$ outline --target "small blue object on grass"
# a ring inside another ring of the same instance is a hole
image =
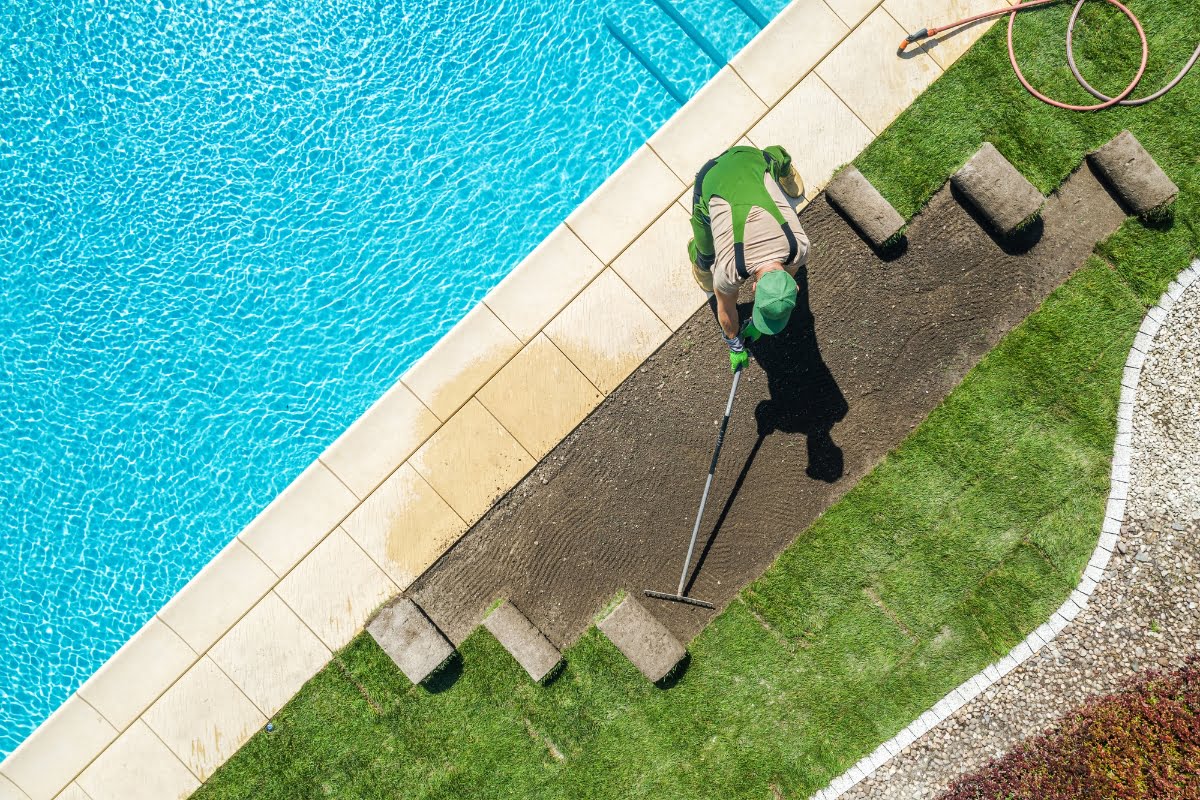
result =
[[[266,726],[266,731],[269,733],[273,731],[274,729],[274,725],[272,722],[268,722]]]

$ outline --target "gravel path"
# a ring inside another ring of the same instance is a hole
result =
[[[1087,698],[1114,690],[1126,678],[1146,668],[1179,666],[1188,655],[1200,653],[1200,470],[1200,308],[1199,279],[1186,288],[1164,320],[1143,365],[1134,408],[1130,491],[1120,541],[1086,610],[1051,643],[845,794],[844,799],[889,798],[936,798],[957,777],[974,771],[1023,740],[1048,728]]]

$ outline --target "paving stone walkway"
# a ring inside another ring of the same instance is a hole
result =
[[[1045,730],[1087,698],[1112,691],[1129,677],[1146,668],[1179,666],[1189,655],[1200,654],[1200,482],[1200,356],[1200,280],[1188,287],[1166,316],[1143,366],[1135,402],[1130,496],[1118,546],[1087,609],[1049,645],[841,797],[857,800],[872,798],[936,799],[956,777],[973,772],[1026,738]]]

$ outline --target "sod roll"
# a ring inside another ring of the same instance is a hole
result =
[[[1089,154],[1088,158],[1090,163],[1129,209],[1138,216],[1143,216],[1165,208],[1173,203],[1179,192],[1177,185],[1172,181],[1129,130],[1125,130],[1101,148]]]
[[[600,630],[642,673],[650,681],[657,682],[668,676],[686,655],[685,649],[669,630],[631,596],[626,596],[612,612],[598,623]]]
[[[391,604],[384,607],[368,625],[367,630],[383,651],[388,654],[410,681],[415,684],[423,682],[448,661],[454,653],[454,647],[411,599],[400,598]]]
[[[484,619],[484,626],[516,660],[536,683],[542,681],[561,662],[561,654],[533,623],[511,603],[505,600]]]
[[[852,165],[841,171],[826,188],[825,193],[828,200],[875,249],[881,249],[898,239],[905,226],[905,220],[864,176]]]
[[[1046,199],[992,144],[985,142],[971,159],[951,177],[951,183],[987,221],[996,233],[1007,237],[1037,218]]]

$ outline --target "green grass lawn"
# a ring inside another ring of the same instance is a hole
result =
[[[659,798],[804,798],[891,736],[960,682],[995,660],[1048,617],[1075,585],[1097,539],[1106,497],[1122,366],[1145,309],[1198,250],[1200,175],[1199,73],[1165,100],[1147,108],[1089,115],[1052,111],[1022,93],[1009,71],[1000,28],[991,33],[862,155],[857,165],[905,215],[911,215],[984,140],[990,140],[1044,191],[1055,187],[1084,156],[1123,128],[1130,127],[1182,188],[1173,226],[1148,227],[1132,220],[1098,250],[1098,254],[985,359],[911,437],[821,519],[691,644],[692,664],[671,690],[653,688],[594,629],[566,653],[568,668],[550,687],[535,687],[499,645],[480,630],[461,647],[462,675],[441,692],[412,687],[367,635],[358,637],[275,718],[276,731],[257,735],[197,793],[198,798]],[[1018,38],[1033,80],[1062,97],[1080,98],[1060,60],[1067,8],[1024,15]],[[1177,68],[1200,39],[1200,15],[1180,15],[1170,0],[1134,0],[1153,42],[1149,85]],[[1109,12],[1093,8],[1080,25],[1081,66],[1104,88],[1113,89],[1129,71],[1130,37]]]

